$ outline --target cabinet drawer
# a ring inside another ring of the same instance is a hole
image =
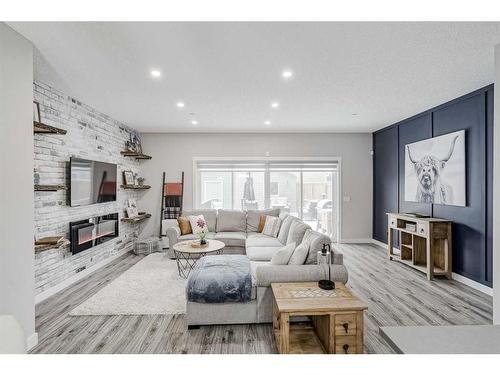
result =
[[[356,335],[356,314],[336,314],[335,317],[335,336]]]
[[[427,235],[428,231],[427,225],[423,224],[417,223],[417,233],[421,235]]]
[[[356,340],[356,336],[337,336],[339,337],[335,337],[335,354],[356,354],[357,352]]]

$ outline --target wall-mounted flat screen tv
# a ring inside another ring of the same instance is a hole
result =
[[[71,177],[70,186],[70,206],[82,206],[107,202],[116,201],[117,181],[117,165],[109,163],[102,162],[72,157],[70,161],[70,173]]]

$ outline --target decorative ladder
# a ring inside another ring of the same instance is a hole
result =
[[[167,173],[163,172],[162,183],[162,202],[161,206],[160,227],[160,237],[166,237],[163,234],[163,219],[176,219],[182,214],[183,204],[184,178],[184,170],[182,174],[181,182],[166,182],[166,174]]]

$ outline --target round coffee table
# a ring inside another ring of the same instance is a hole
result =
[[[204,247],[192,247],[191,244],[193,240],[182,241],[173,245],[173,249],[177,264],[179,275],[184,278],[188,277],[190,272],[196,265],[199,259],[205,255],[214,253],[217,254],[221,254],[225,245],[223,242],[211,239],[206,242],[208,242],[208,246]]]

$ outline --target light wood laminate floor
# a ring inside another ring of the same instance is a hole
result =
[[[246,353],[276,353],[271,324],[208,326],[195,330],[187,330],[184,315],[102,316],[71,317],[67,313],[143,258],[132,254],[127,254],[36,306],[36,330],[39,335],[39,344],[33,349],[33,353]],[[418,325],[453,325],[492,324],[492,298],[458,282],[441,279],[427,281],[425,275],[397,262],[387,260],[385,249],[372,245],[336,245],[344,254],[344,260],[349,272],[349,286],[370,305],[365,315],[365,353],[393,353],[391,349],[379,334],[379,326]]]

